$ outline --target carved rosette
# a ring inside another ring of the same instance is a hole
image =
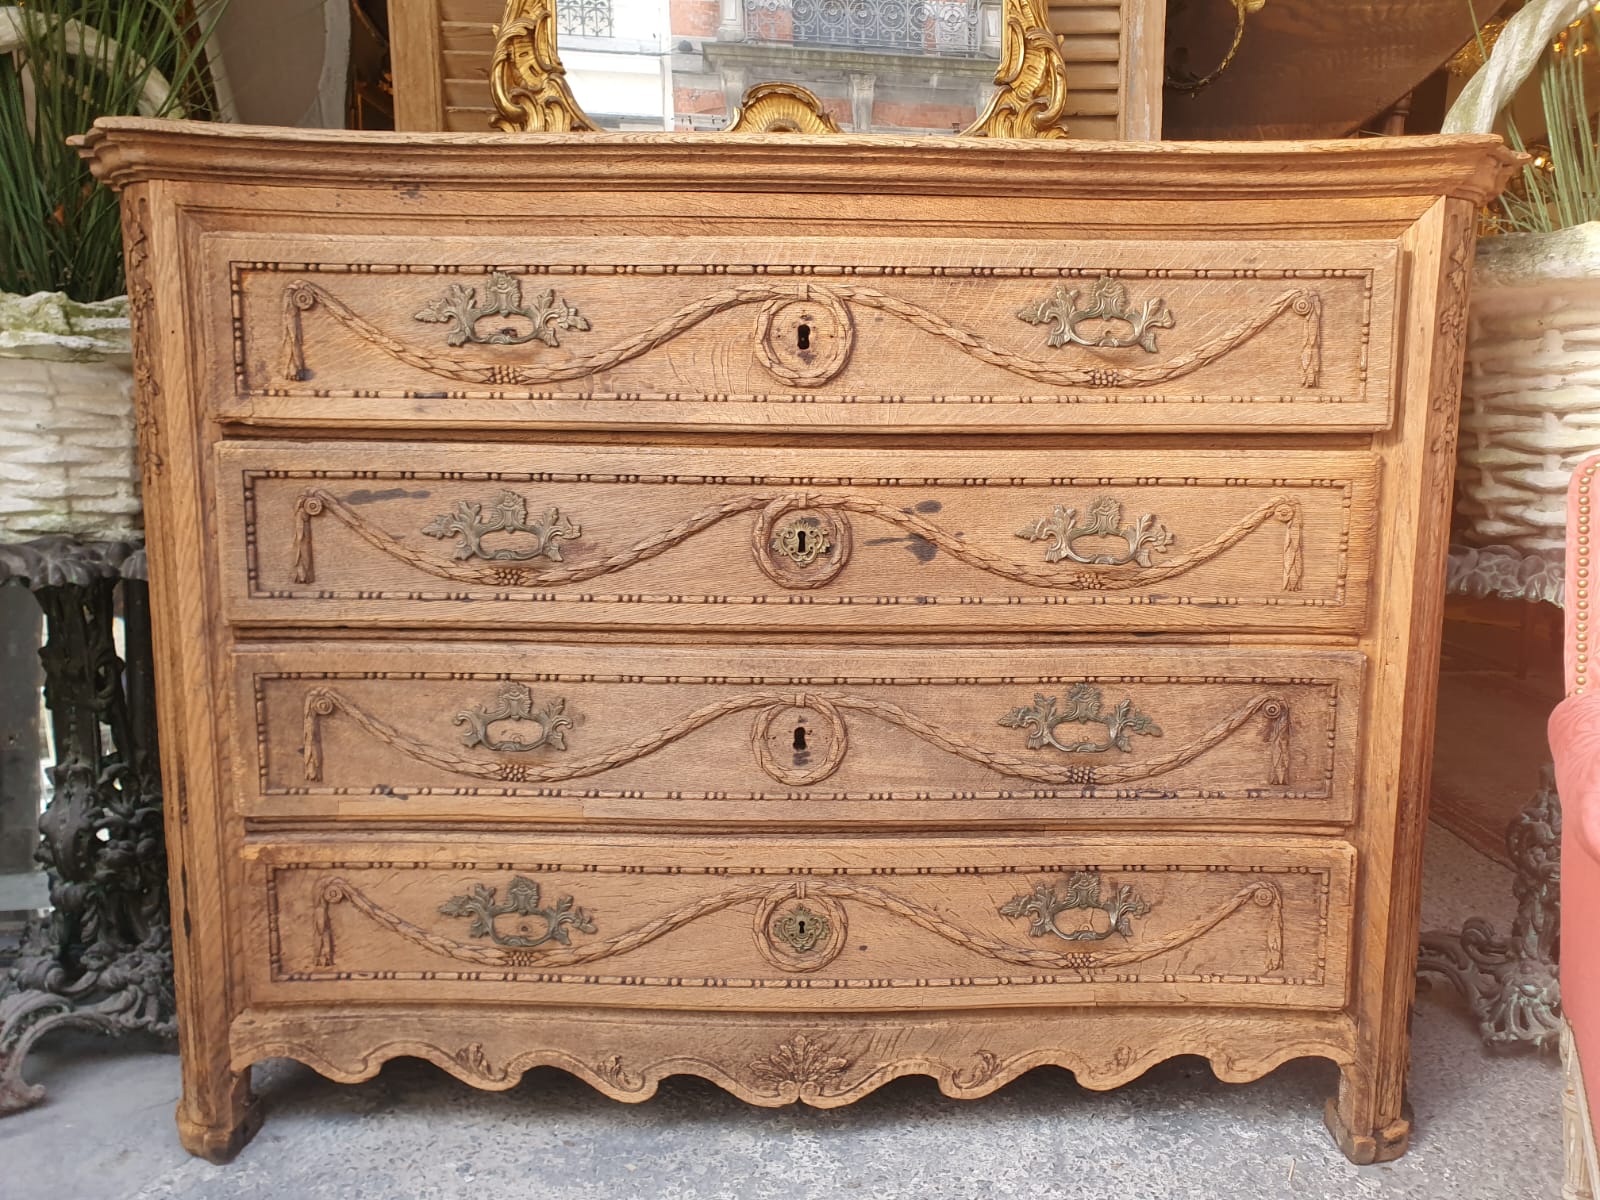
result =
[[[804,1034],[799,1034],[781,1044],[769,1055],[757,1057],[750,1064],[750,1073],[759,1082],[782,1094],[802,1099],[808,1095],[824,1095],[837,1087],[840,1075],[850,1066],[850,1060],[836,1053],[826,1042],[813,1039]]]

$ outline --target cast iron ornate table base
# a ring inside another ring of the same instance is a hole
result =
[[[1466,1000],[1488,1046],[1502,1048],[1526,1044],[1542,1050],[1554,1047],[1560,1035],[1560,995],[1558,974],[1561,808],[1549,765],[1540,792],[1507,829],[1507,848],[1516,874],[1512,885],[1519,909],[1508,935],[1499,935],[1490,922],[1481,918],[1468,919],[1459,932],[1433,932],[1422,935],[1418,974],[1445,978]]]
[[[1418,975],[1445,979],[1465,998],[1486,1044],[1497,1049],[1530,1046],[1541,1050],[1555,1047],[1560,1035],[1559,928],[1561,809],[1551,766],[1546,766],[1540,791],[1507,829],[1506,844],[1515,874],[1513,890],[1519,909],[1508,934],[1501,936],[1485,918],[1469,918],[1458,932],[1427,932],[1421,939]],[[1446,590],[1454,594],[1562,603],[1563,564],[1505,547],[1475,549],[1451,547]]]
[[[0,1116],[41,1102],[45,1089],[25,1082],[21,1067],[31,1047],[52,1030],[72,1026],[113,1034],[146,1031],[169,1037],[175,1033],[171,942],[144,551],[135,543],[47,538],[0,547],[0,582],[15,581],[30,587],[45,613],[47,638],[41,653],[56,759],[50,771],[52,798],[40,821],[41,842],[34,855],[49,873],[52,913],[29,927],[18,962],[0,982]],[[123,603],[126,663],[116,653],[113,619],[119,588]]]

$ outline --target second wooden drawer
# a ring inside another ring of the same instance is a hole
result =
[[[1230,452],[1175,449],[919,451],[537,445],[231,444],[218,450],[227,615],[245,624],[772,630],[1039,630],[1042,606],[1054,631],[1165,630],[1295,630],[1354,633],[1364,626],[1375,519],[1376,467],[1369,454],[1345,451]]]

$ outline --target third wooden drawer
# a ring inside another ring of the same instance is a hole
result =
[[[234,653],[239,805],[255,819],[575,825],[592,823],[739,828],[1242,826],[1344,826],[1357,816],[1363,656],[1353,651],[1179,646],[898,647],[567,645],[541,643],[306,643],[241,648]]]

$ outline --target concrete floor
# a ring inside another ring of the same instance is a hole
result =
[[[1089,1093],[1053,1067],[1036,1070],[981,1102],[946,1100],[927,1079],[901,1079],[847,1109],[753,1109],[699,1079],[671,1079],[654,1099],[638,1106],[616,1105],[559,1071],[536,1070],[510,1093],[479,1093],[418,1061],[396,1061],[365,1085],[335,1086],[293,1062],[268,1063],[255,1072],[267,1109],[266,1126],[235,1163],[221,1169],[184,1155],[172,1130],[178,1063],[169,1055],[78,1040],[36,1052],[28,1074],[52,1090],[46,1106],[0,1121],[0,1200],[197,1200],[216,1197],[244,1200],[512,1200],[724,1200],[860,1197],[876,1200],[998,1200],[1005,1197],[1131,1200],[1344,1200],[1556,1200],[1560,1190],[1559,1070],[1553,1058],[1490,1056],[1451,999],[1425,994],[1416,1008],[1411,1096],[1418,1127],[1411,1152],[1397,1163],[1355,1169],[1332,1148],[1319,1117],[1337,1074],[1320,1059],[1290,1064],[1252,1085],[1222,1085],[1202,1060],[1173,1060],[1118,1092]],[[1424,926],[1452,927],[1468,914],[1510,920],[1509,874],[1436,826],[1430,829]]]

